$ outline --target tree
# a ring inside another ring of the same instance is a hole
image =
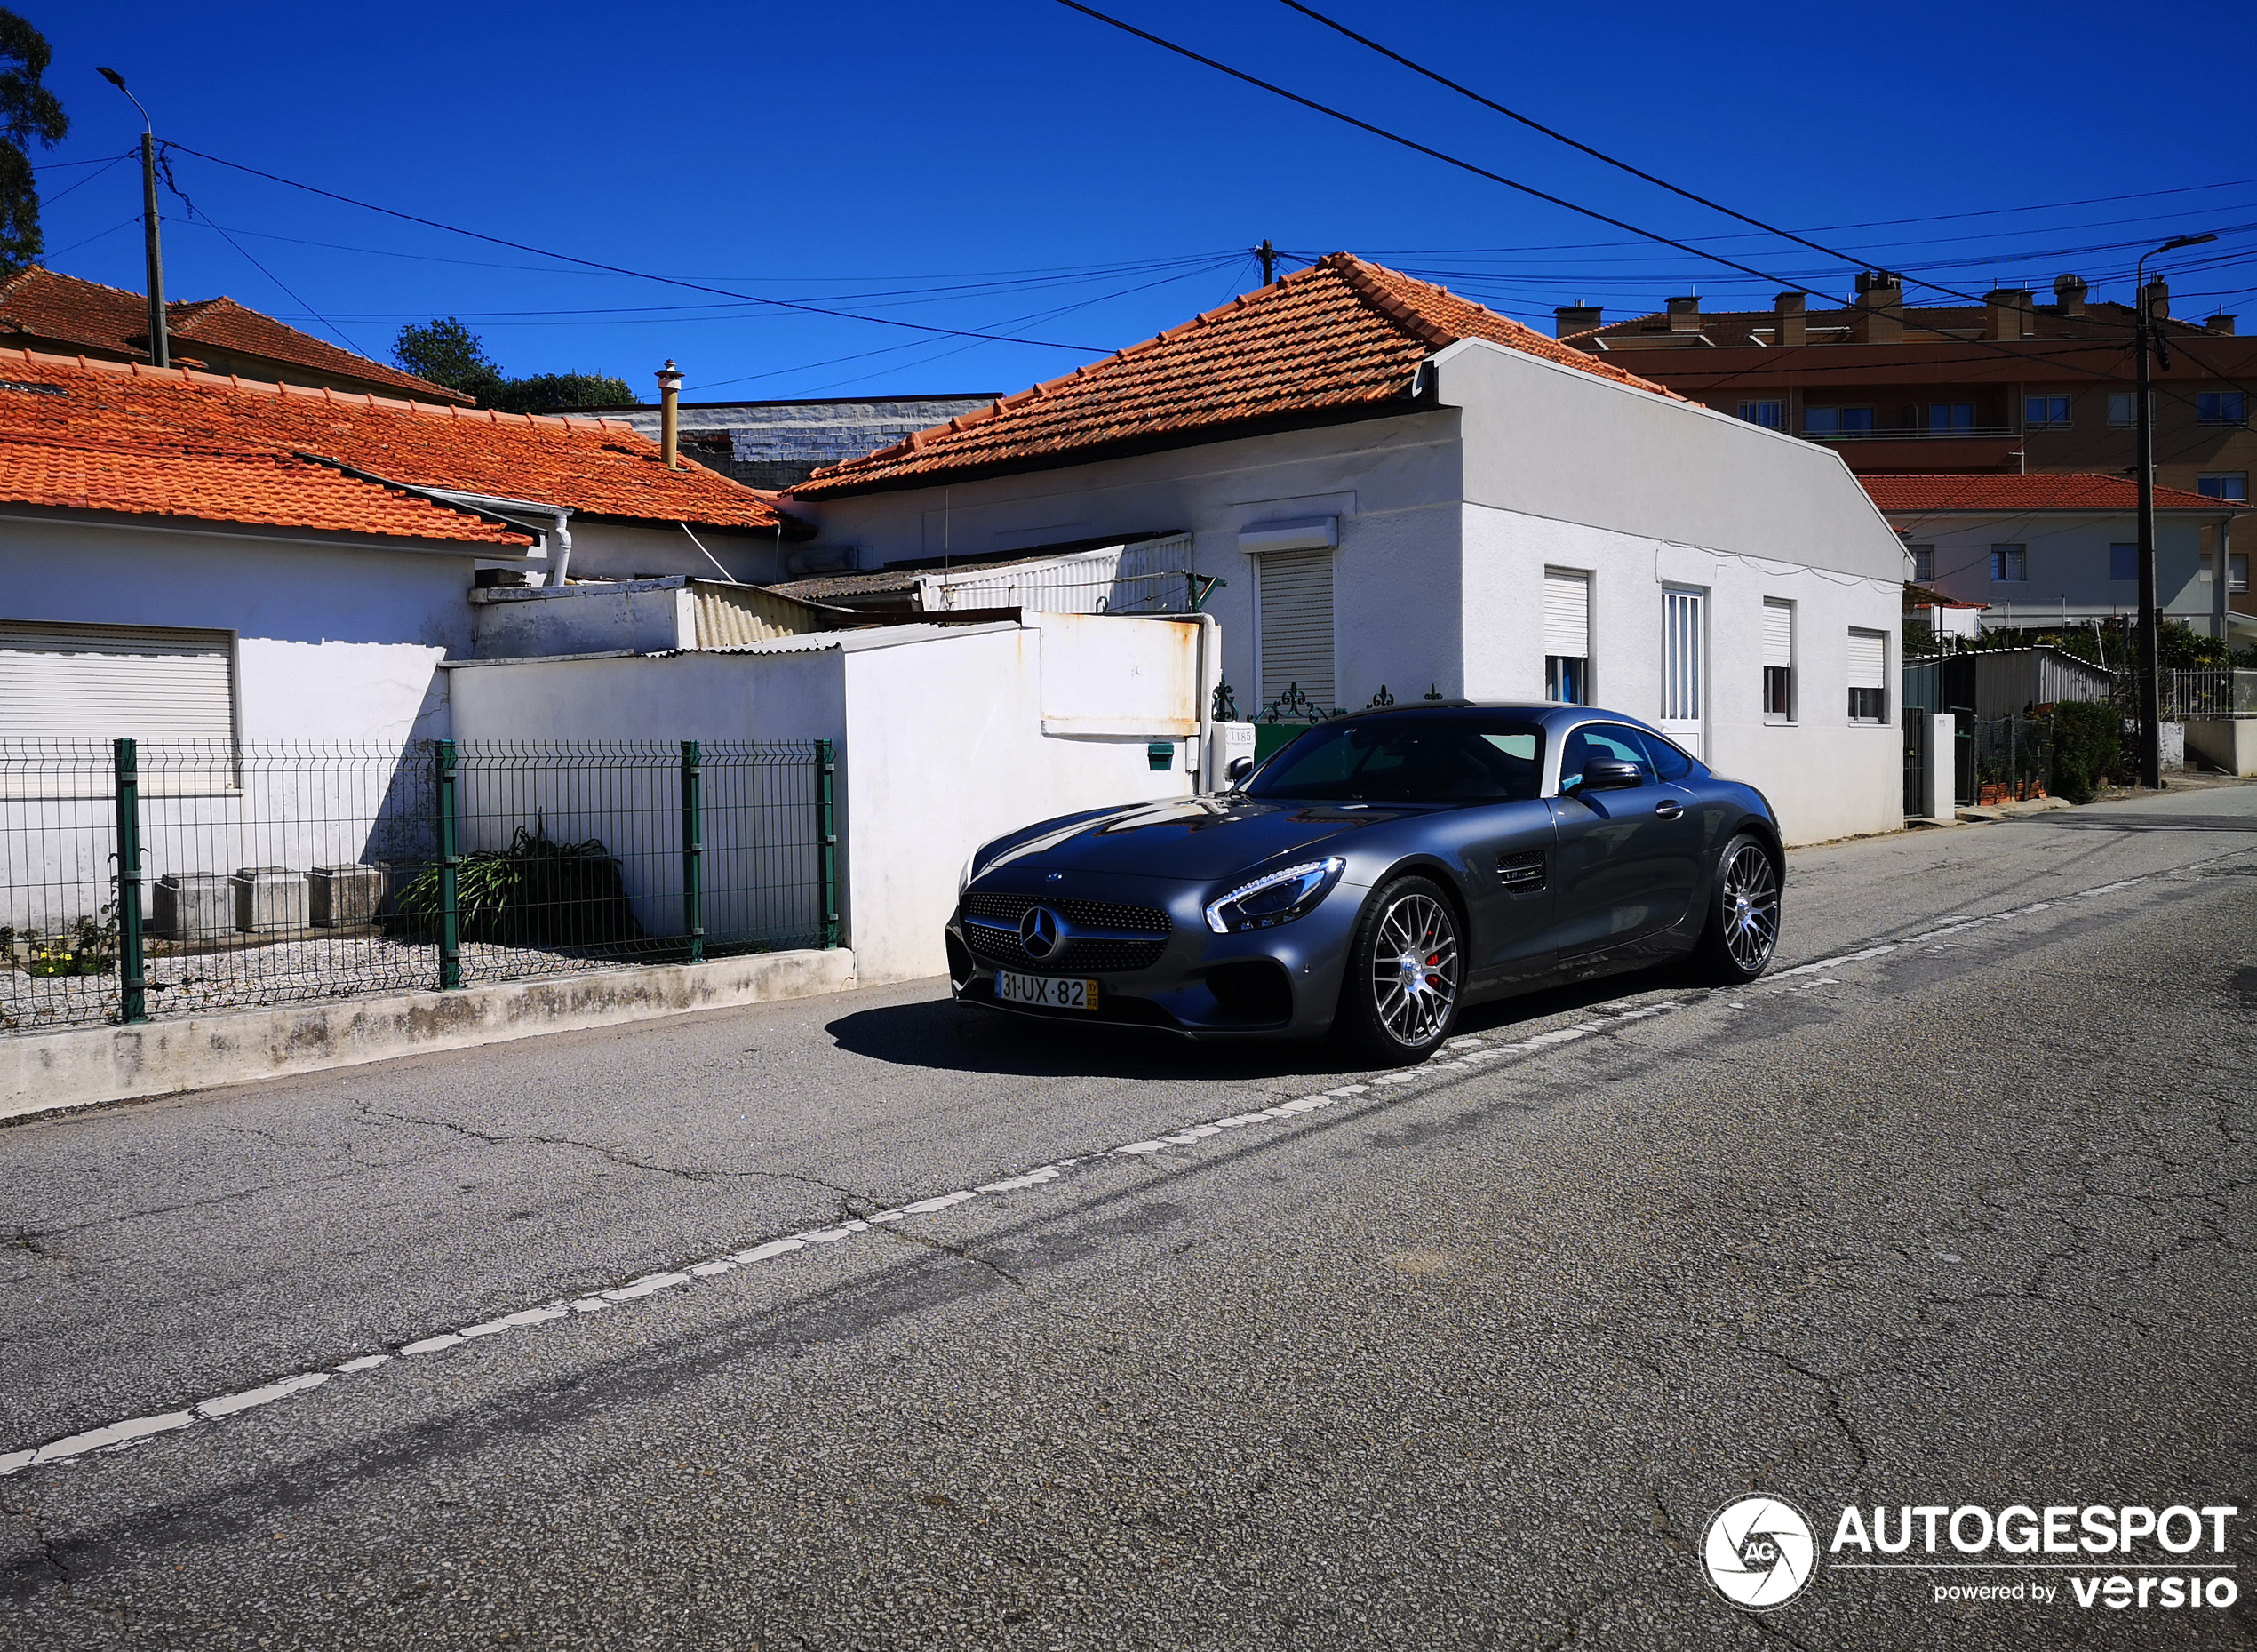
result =
[[[638,399],[624,380],[609,375],[571,372],[508,379],[483,352],[482,340],[454,316],[402,326],[394,347],[394,362],[407,372],[472,396],[478,405],[517,413],[580,408],[638,404]]]
[[[37,189],[25,145],[35,140],[49,150],[68,133],[69,124],[60,100],[41,82],[51,60],[51,49],[42,33],[12,11],[0,9],[0,272],[12,273],[36,260],[44,251]]]
[[[492,406],[504,387],[500,369],[484,355],[479,336],[470,332],[458,318],[451,315],[421,324],[411,323],[402,326],[394,347],[394,360],[404,371],[471,396],[481,406]]]
[[[613,376],[577,372],[542,374],[506,380],[493,405],[504,411],[532,412],[638,404],[638,400],[626,381]]]

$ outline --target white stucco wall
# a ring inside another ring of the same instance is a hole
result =
[[[716,560],[734,579],[749,583],[774,583],[787,577],[783,562],[790,548],[772,531],[730,531],[691,526],[697,540],[713,555],[710,561],[680,526],[650,526],[576,516],[569,523],[572,541],[568,579],[622,579],[684,574],[713,578]]]
[[[555,654],[584,654],[619,650],[653,653],[696,645],[695,602],[691,590],[677,582],[626,581],[477,590],[471,594],[475,654],[482,658],[509,658]]]
[[[1180,741],[1168,770],[1149,769],[1145,746],[1194,704],[1195,624],[1079,616],[1034,616],[1027,624],[843,633],[729,653],[476,663],[451,670],[459,738],[656,740],[832,739],[839,745],[842,910],[863,981],[929,977],[946,968],[942,938],[961,861],[980,842],[1039,818],[1189,790]],[[637,902],[662,926],[678,908],[678,880],[654,861]],[[1093,703],[1114,706],[1121,733],[1044,732],[1045,720],[1071,724]]]
[[[863,568],[948,551],[974,555],[1097,536],[1185,530],[1194,533],[1193,568],[1225,581],[1205,604],[1221,625],[1221,667],[1244,716],[1256,714],[1256,579],[1253,561],[1238,547],[1240,528],[1269,522],[1336,516],[1341,538],[1335,571],[1336,700],[1360,707],[1384,683],[1398,699],[1416,698],[1433,682],[1451,694],[1459,667],[1455,645],[1433,628],[1437,613],[1455,614],[1459,489],[1455,411],[1443,411],[1176,449],[1151,454],[934,488],[790,505],[794,514],[819,524],[817,548],[854,547]]]
[[[206,627],[236,632],[238,732],[243,739],[390,741],[447,734],[446,684],[437,663],[471,652],[470,557],[464,549],[415,551],[283,541],[226,531],[149,531],[114,524],[0,518],[0,617],[72,623]]]

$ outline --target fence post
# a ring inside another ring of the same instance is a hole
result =
[[[459,989],[461,985],[459,917],[459,882],[457,768],[456,743],[451,739],[435,741],[440,890],[439,936],[439,989]]]
[[[840,923],[834,799],[835,753],[833,742],[825,739],[815,742],[817,768],[817,825],[820,888],[821,926],[820,943],[825,949],[836,948],[840,940]]]
[[[703,962],[705,955],[703,914],[702,836],[702,770],[700,747],[696,740],[681,741],[682,845],[683,888],[683,920],[689,962]]]
[[[117,738],[114,755],[117,854],[117,910],[121,994],[120,1020],[127,1025],[147,1021],[146,986],[141,901],[142,872],[140,839],[137,741],[132,738]]]

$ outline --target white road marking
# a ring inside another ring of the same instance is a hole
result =
[[[291,1375],[254,1389],[198,1402],[185,1409],[120,1421],[28,1449],[0,1454],[0,1478],[93,1453],[127,1448],[150,1438],[309,1392],[338,1374],[361,1375],[399,1358],[439,1353],[471,1341],[611,1308],[681,1286],[919,1215],[937,1213],[976,1199],[1042,1185],[1086,1161],[1072,1157],[977,1187],[945,1193],[861,1218],[762,1242],[730,1255],[639,1277],[619,1287],[574,1298],[560,1298],[463,1329],[412,1341],[393,1350],[354,1358],[328,1369]],[[1448,1041],[1457,1058],[1432,1058],[1417,1068],[1397,1070],[1258,1110],[1204,1121],[1152,1139],[1123,1145],[1097,1157],[1145,1157],[1240,1129],[1291,1120],[1384,1087],[1398,1086],[1455,1069],[1461,1073],[1508,1055],[1535,1053],[1699,1002],[1668,1000],[1511,1042],[1497,1043],[1470,1038]],[[2234,850],[2208,859],[2130,877],[1993,914],[1952,917],[1916,933],[1773,973],[1755,993],[1770,994],[1843,984],[1825,972],[1934,942],[1937,938],[2124,890],[2152,879],[2196,872],[2253,851]],[[1744,1001],[1732,1001],[1725,1008],[1748,1009]]]

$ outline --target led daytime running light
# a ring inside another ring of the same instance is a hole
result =
[[[1328,890],[1346,866],[1345,858],[1335,856],[1318,862],[1306,863],[1256,879],[1233,890],[1206,906],[1204,914],[1209,929],[1217,934],[1229,934],[1234,929],[1224,917],[1224,911],[1249,897],[1265,890],[1320,874],[1323,881],[1296,907],[1273,916],[1273,922],[1301,914],[1301,909],[1312,903]]]

